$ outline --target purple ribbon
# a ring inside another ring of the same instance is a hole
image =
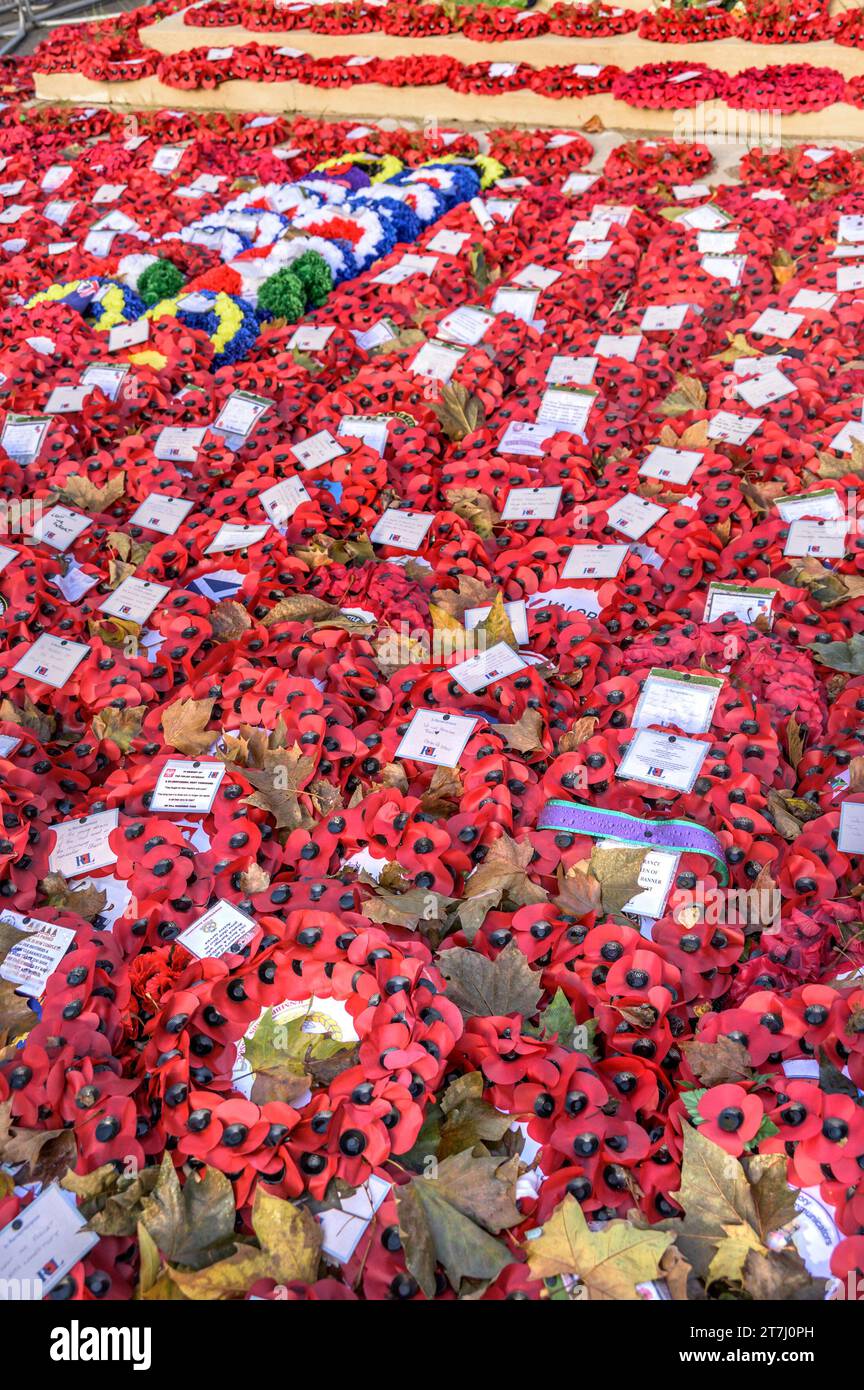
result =
[[[594,838],[612,838],[626,840],[650,848],[680,853],[689,852],[706,855],[715,861],[720,871],[723,885],[728,882],[728,870],[720,843],[713,833],[693,822],[685,820],[660,821],[641,818],[601,808],[554,800],[546,804],[539,816],[537,828],[584,835]]]

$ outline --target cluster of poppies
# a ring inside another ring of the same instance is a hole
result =
[[[123,83],[151,77],[178,90],[216,90],[226,81],[298,82],[321,88],[343,88],[372,83],[396,87],[448,86],[456,92],[490,97],[528,89],[552,98],[578,98],[607,93],[635,108],[676,110],[719,99],[738,109],[812,113],[834,103],[864,104],[864,78],[846,78],[832,68],[797,62],[748,68],[734,75],[701,63],[659,61],[626,70],[612,64],[535,65],[529,62],[463,62],[447,54],[409,53],[389,58],[348,54],[317,58],[299,48],[262,43],[201,46],[166,56],[141,43],[138,30],[178,8],[177,0],[164,1],[109,21],[55,30],[26,64],[27,73],[79,72],[91,81]],[[185,10],[185,23],[214,28],[242,24],[247,30],[359,34],[382,32],[425,38],[457,32],[473,40],[527,39],[546,33],[576,37],[605,36],[636,30],[645,39],[671,42],[735,37],[756,42],[777,43],[832,38],[849,45],[863,42],[855,12],[830,18],[826,3],[762,4],[738,20],[723,10],[679,8],[642,13],[600,3],[587,6],[557,4],[548,11],[502,6],[473,6],[452,10],[430,6],[324,5],[282,7],[268,3],[245,5],[216,2]]]
[[[474,1075],[492,1150],[504,1132],[523,1169],[505,1266],[482,1296],[541,1296],[526,1263],[526,1236],[572,1197],[593,1224],[640,1212],[648,1224],[680,1214],[682,1144],[692,1125],[734,1156],[786,1154],[790,1184],[815,1191],[837,1223],[834,1274],[861,1267],[864,1052],[862,857],[864,853],[864,550],[857,499],[864,467],[864,163],[851,152],[815,147],[748,153],[736,183],[711,186],[712,153],[702,145],[639,141],[615,148],[594,175],[589,141],[571,132],[498,131],[485,157],[470,136],[169,112],[142,117],[131,135],[116,114],[3,112],[4,320],[0,356],[0,627],[0,921],[26,936],[0,966],[19,1006],[0,1065],[0,1099],[17,1131],[71,1132],[76,1173],[146,1171],[168,1156],[187,1181],[211,1169],[229,1178],[244,1231],[261,1192],[323,1212],[349,1189],[384,1184],[360,1243],[297,1297],[424,1298],[400,1238],[396,1195],[437,1149],[423,1140],[450,1086]],[[281,232],[354,245],[353,275],[333,275],[326,296],[310,270],[302,323],[243,297],[248,269]],[[139,1275],[136,1237],[110,1234],[53,1287],[50,1297],[129,1298]],[[281,1018],[304,1020],[292,1089],[277,1068],[262,1091],[262,1029]],[[389,213],[394,239],[360,253],[372,223],[338,210],[361,187]],[[227,359],[208,306],[220,296],[257,327]],[[330,224],[279,222],[300,195],[318,200],[327,181]],[[735,1074],[701,1083],[705,1051],[732,1048]],[[27,1183],[0,1198],[0,1228],[35,1198]],[[61,950],[35,983],[32,949]]]
[[[184,23],[193,27],[241,26],[249,30],[278,31],[300,29],[329,34],[358,34],[374,32],[425,37],[458,33],[481,42],[553,33],[575,37],[601,37],[637,31],[639,37],[659,42],[702,42],[733,37],[759,43],[794,43],[824,40],[853,31],[852,12],[832,17],[826,0],[755,0],[732,11],[684,6],[669,6],[643,10],[621,8],[602,0],[587,4],[557,2],[544,11],[529,6],[468,4],[451,6],[402,3],[390,6],[356,3],[295,4],[288,8],[268,0],[211,0],[185,12]]]

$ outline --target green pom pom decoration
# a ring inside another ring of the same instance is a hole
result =
[[[274,317],[293,322],[302,316],[306,307],[306,294],[303,283],[293,272],[293,267],[281,269],[263,282],[258,293],[258,308]]]
[[[333,288],[333,279],[331,269],[323,257],[317,252],[310,250],[305,252],[290,265],[290,272],[300,280],[305,292],[308,304],[316,308],[322,307]]]
[[[172,299],[178,294],[184,283],[184,275],[173,263],[166,259],[158,259],[144,270],[137,283],[137,294],[148,308],[153,306],[165,299]]]

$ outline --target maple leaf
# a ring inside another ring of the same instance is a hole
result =
[[[813,557],[809,556],[794,559],[786,582],[798,587],[806,588],[814,599],[823,608],[832,608],[864,593],[864,582],[856,576],[843,574],[829,569]]]
[[[458,579],[458,589],[441,589],[433,591],[432,598],[437,608],[446,612],[461,625],[467,609],[488,606],[495,597],[496,592],[494,588],[473,577],[460,575]]]
[[[797,768],[803,756],[807,729],[799,725],[793,713],[788,719],[786,731],[786,745],[789,763],[793,768]]]
[[[237,639],[252,626],[252,621],[246,609],[239,603],[231,599],[224,599],[213,607],[208,615],[214,639],[218,642],[225,642]]]
[[[532,1277],[543,1279],[566,1274],[577,1275],[587,1287],[591,1301],[632,1300],[639,1298],[636,1286],[661,1277],[660,1260],[673,1242],[673,1236],[657,1228],[642,1229],[625,1220],[606,1221],[600,1230],[591,1232],[576,1197],[567,1196],[544,1225],[542,1234],[525,1245]]]
[[[451,816],[465,791],[458,768],[435,767],[429,786],[421,798],[421,810],[424,814],[438,816]]]
[[[823,1301],[825,1297],[826,1283],[824,1279],[812,1277],[796,1251],[784,1251],[767,1255],[751,1249],[747,1254],[744,1263],[743,1285],[746,1291],[753,1300],[780,1302]]]
[[[496,593],[488,614],[478,626],[477,631],[484,634],[488,648],[502,641],[517,650],[518,646],[504,603],[503,595],[499,589]]]
[[[575,721],[573,725],[562,736],[558,743],[557,752],[561,753],[574,751],[592,736],[598,724],[598,719],[594,716],[583,716]]]
[[[124,753],[128,753],[135,739],[139,737],[146,712],[146,707],[142,705],[119,709],[113,706],[107,706],[95,716],[92,722],[92,730],[95,737],[100,740],[104,739],[112,741]]]
[[[256,862],[251,864],[247,869],[240,873],[239,885],[245,896],[252,896],[266,891],[271,882],[269,873]]]
[[[107,903],[107,893],[91,885],[81,888],[73,889],[59,872],[51,872],[38,885],[52,907],[75,913],[91,923],[103,911]]]
[[[75,1194],[80,1212],[87,1218],[88,1227],[102,1236],[133,1236],[140,1220],[142,1202],[158,1183],[161,1173],[158,1167],[145,1168],[133,1176],[119,1173],[113,1163],[109,1163],[85,1175],[80,1175],[69,1169],[60,1180],[61,1187]]]
[[[125,473],[116,474],[101,488],[96,486],[87,478],[71,474],[60,489],[56,490],[51,502],[70,505],[90,514],[103,513],[125,494]]]
[[[558,881],[559,892],[555,902],[565,914],[578,918],[602,911],[601,892],[601,885],[589,868],[590,861],[584,860],[571,866],[563,876],[559,874]]]
[[[300,793],[316,771],[316,758],[304,754],[299,744],[295,743],[292,748],[269,751],[264,755],[263,766],[259,769],[246,769],[244,775],[256,790],[253,795],[245,799],[245,804],[262,808],[274,817],[276,827],[294,829],[312,824],[311,818],[298,802]]]
[[[809,651],[817,662],[834,670],[855,674],[864,674],[864,634],[854,633],[849,641],[833,641],[826,643],[818,643],[804,644],[804,650]]]
[[[478,245],[473,245],[469,248],[468,261],[470,272],[479,292],[483,293],[489,286],[500,278],[500,267],[489,265],[483,247]]]
[[[544,729],[543,717],[539,711],[527,707],[516,724],[496,724],[496,731],[503,736],[509,747],[524,753],[543,751],[542,737]]]
[[[110,616],[88,619],[88,630],[90,635],[97,638],[108,646],[117,649],[125,648],[129,638],[135,639],[136,643],[142,631],[141,626],[133,621]]]
[[[122,531],[113,531],[108,533],[106,540],[107,545],[116,551],[121,562],[128,563],[133,572],[144,560],[152,548],[152,543],[137,540]]]
[[[713,355],[710,360],[717,361],[722,363],[733,362],[740,358],[761,356],[761,349],[753,347],[748,343],[745,335],[736,333],[729,335],[729,346],[721,352]]]
[[[305,1031],[306,1016],[299,1016],[283,1023],[275,1019],[271,1008],[262,1014],[253,1036],[246,1043],[245,1059],[255,1076],[251,1098],[259,1104],[276,1100],[291,1104],[309,1089],[306,1058],[321,1060],[331,1057],[343,1048],[343,1041],[329,1034]]]
[[[198,757],[212,746],[216,739],[216,733],[207,729],[216,699],[210,697],[203,699],[180,699],[167,706],[160,715],[165,745],[192,757]]]
[[[325,601],[310,594],[298,593],[279,600],[263,619],[263,626],[268,627],[280,622],[289,621],[320,620],[332,616],[339,612],[338,606]]]
[[[659,410],[662,415],[675,417],[693,410],[700,410],[704,408],[707,398],[705,389],[697,379],[678,374],[676,378],[677,385],[665,398],[659,406]]]
[[[398,925],[414,931],[422,920],[443,920],[447,910],[456,900],[423,889],[413,888],[403,893],[389,892],[378,887],[375,895],[364,901],[363,912],[370,920],[385,925]]]
[[[681,1187],[672,1197],[684,1210],[684,1219],[671,1218],[652,1228],[674,1234],[678,1249],[706,1285],[720,1278],[733,1283],[742,1282],[745,1262],[751,1249],[767,1255],[767,1235],[788,1223],[795,1215],[795,1191],[788,1186],[786,1155],[757,1155],[746,1161],[747,1167],[691,1126],[684,1125]]]
[[[482,924],[488,911],[499,905],[505,896],[516,906],[547,901],[547,896],[544,890],[529,878],[527,870],[535,852],[528,841],[517,843],[504,833],[490,844],[485,860],[465,881],[463,900],[459,908],[460,921],[470,941]]]
[[[547,1039],[556,1035],[560,1046],[570,1049],[577,1024],[570,1000],[559,986],[548,1006],[540,1013],[539,1026],[535,1029],[530,1027],[527,1031]]]
[[[446,491],[445,495],[449,509],[468,523],[477,534],[484,538],[490,537],[501,518],[495,510],[489,497],[478,489],[464,487]]]
[[[440,1262],[452,1287],[458,1291],[463,1279],[493,1280],[514,1258],[505,1244],[494,1237],[501,1231],[517,1224],[522,1218],[515,1204],[515,1179],[518,1161],[480,1156],[467,1149],[444,1159],[435,1165],[434,1176],[413,1178],[406,1184],[395,1189],[400,1233],[407,1267],[429,1299],[436,1296],[435,1266]]]
[[[611,845],[607,842],[601,841],[594,845],[589,863],[589,871],[597,880],[600,885],[602,908],[606,913],[620,912],[629,900],[640,891],[639,877],[648,850],[634,847]]]
[[[441,1139],[437,1157],[442,1160],[451,1155],[473,1148],[479,1143],[498,1143],[509,1130],[512,1122],[510,1114],[503,1114],[483,1098],[484,1080],[479,1070],[460,1076],[449,1085],[441,1100],[441,1110],[446,1118],[441,1127]]]
[[[774,252],[770,262],[775,284],[781,286],[793,278],[797,272],[797,263],[785,248],[781,247]]]
[[[432,402],[429,406],[436,416],[446,437],[453,442],[459,442],[476,430],[481,429],[485,422],[485,409],[480,399],[469,392],[466,387],[459,384],[442,384],[441,389],[441,398],[439,402]]]
[[[33,731],[42,743],[52,739],[56,724],[55,716],[50,713],[43,713],[25,692],[23,706],[17,706],[9,699],[5,697],[0,702],[0,720],[7,721]]]
[[[493,961],[473,951],[460,947],[454,947],[439,954],[437,964],[447,983],[446,994],[457,1006],[466,1018],[508,1015],[518,1013],[527,1017],[535,1013],[541,995],[540,972],[532,971],[526,957],[512,940]]]
[[[70,1130],[32,1130],[12,1125],[12,1104],[11,1100],[0,1104],[0,1162],[14,1166],[25,1165],[16,1172],[16,1183],[41,1183],[48,1185],[67,1170],[70,1163],[77,1161],[77,1150],[74,1135]]]
[[[692,1071],[703,1087],[711,1087],[715,1085],[752,1080],[752,1062],[745,1046],[721,1034],[715,1043],[706,1043],[696,1040],[682,1044],[681,1049]]]
[[[10,982],[0,979],[0,1060],[8,1060],[2,1051],[30,1032],[38,1021],[37,1015],[30,1009],[26,998],[16,993],[16,986]]]
[[[139,1222],[136,1229],[140,1261],[139,1268],[138,1298],[142,1301],[185,1301],[185,1297],[171,1277],[161,1258],[158,1248],[144,1225]]]
[[[140,1219],[158,1248],[169,1262],[196,1270],[213,1263],[233,1248],[235,1236],[235,1206],[231,1181],[215,1167],[208,1167],[202,1176],[192,1173],[181,1187],[171,1156],[167,1151],[163,1156],[158,1179],[151,1192],[142,1198]]]
[[[187,1297],[196,1300],[211,1300],[243,1296],[259,1279],[270,1279],[279,1284],[314,1283],[317,1277],[322,1234],[320,1227],[310,1212],[289,1202],[270,1196],[258,1184],[250,1219],[259,1246],[240,1245],[232,1256],[200,1270],[181,1271],[173,1267],[169,1268],[170,1277]]]

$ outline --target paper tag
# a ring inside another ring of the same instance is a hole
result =
[[[494,681],[502,679],[517,673],[525,668],[527,663],[508,643],[500,642],[493,646],[450,668],[449,675],[468,692],[472,694],[481,690]]]
[[[642,689],[632,720],[632,726],[639,729],[654,725],[673,725],[690,734],[699,734],[709,731],[718,697],[724,683],[723,679],[700,674],[692,674],[657,668],[649,672]]]
[[[207,427],[189,427],[167,426],[162,428],[155,442],[154,452],[157,459],[184,462],[195,462],[201,445],[207,431]]]
[[[81,661],[88,655],[91,649],[89,645],[76,642],[50,634],[41,634],[13,668],[16,673],[39,681],[55,688],[62,688]]]
[[[501,513],[501,519],[505,521],[518,520],[534,520],[553,519],[557,513],[563,490],[561,485],[535,488],[514,488],[510,490]]]
[[[838,267],[836,274],[836,286],[838,292],[846,292],[864,288],[864,265]]]
[[[703,460],[704,455],[698,451],[673,448],[665,446],[655,446],[640,466],[638,471],[639,475],[663,481],[670,481],[676,484],[685,485],[689,483],[694,473]]]
[[[443,254],[457,255],[461,253],[466,241],[470,241],[470,233],[445,229],[438,232],[425,244],[428,250],[436,253]]]
[[[864,802],[851,801],[847,799],[842,802],[840,809],[841,815],[837,846],[840,852],[857,855],[864,853]]]
[[[444,316],[436,326],[436,336],[449,342],[471,346],[479,344],[495,321],[495,315],[473,307],[462,306]]]
[[[707,256],[726,257],[737,251],[739,236],[737,231],[728,232],[724,231],[704,231],[697,234],[697,249],[700,255]]]
[[[620,357],[630,362],[635,362],[642,340],[641,334],[626,335],[603,334],[598,339],[593,351],[596,355],[604,359]]]
[[[298,477],[289,477],[270,487],[259,494],[259,499],[272,524],[279,529],[285,525],[300,505],[311,500],[310,495]]]
[[[328,430],[321,430],[297,444],[290,447],[290,451],[295,457],[302,468],[309,470],[316,468],[345,454],[345,450]]]
[[[118,824],[119,813],[117,808],[58,823],[51,827],[55,836],[55,844],[49,855],[49,870],[63,874],[64,879],[76,878],[114,864],[118,857],[109,844],[109,836]]]
[[[631,915],[648,917],[656,920],[664,915],[666,903],[681,855],[664,851],[649,850],[642,861],[637,880],[639,891],[624,904],[621,910]],[[593,854],[602,856],[604,852],[624,848],[633,849],[629,842],[609,839],[596,842]]]
[[[522,321],[530,324],[534,321],[539,292],[532,289],[512,285],[503,287],[496,292],[492,304],[493,313],[497,315],[505,312]]]
[[[544,392],[537,415],[537,424],[544,426],[554,426],[556,430],[563,430],[583,436],[591,410],[597,398],[597,392],[591,389],[569,386],[549,386]]]
[[[396,751],[395,757],[446,767],[456,767],[467,742],[478,722],[476,718],[424,709],[415,711],[410,724]]]
[[[535,263],[531,263],[520,270],[513,278],[513,284],[542,291],[548,288],[561,278],[561,272],[553,268],[544,266]]]
[[[6,418],[0,438],[0,445],[10,458],[29,461],[35,458],[40,449],[46,433],[51,423],[50,417],[21,415],[9,412]]]
[[[645,534],[666,514],[667,508],[632,494],[626,494],[607,509],[608,524],[633,540],[638,540]]]
[[[224,403],[212,428],[224,433],[246,437],[257,423],[273,404],[271,400],[253,395],[243,391],[234,391]]]
[[[785,312],[775,309],[765,309],[747,331],[752,334],[767,335],[785,340],[791,339],[805,321],[805,315],[791,312]]]
[[[89,389],[97,386],[107,398],[112,402],[116,401],[121,389],[124,380],[128,374],[130,369],[128,365],[118,365],[107,363],[93,363],[82,372],[80,379],[81,384]]]
[[[198,760],[170,759],[161,770],[150,803],[150,811],[177,812],[208,814],[211,810],[217,793],[227,769],[225,764]]]
[[[703,622],[710,623],[729,613],[750,626],[761,616],[772,622],[772,608],[775,591],[771,589],[719,583],[711,583],[709,589]]]
[[[740,255],[703,255],[700,261],[701,268],[711,277],[728,281],[734,287],[738,287],[746,262],[746,256]]]
[[[624,544],[597,545],[580,543],[573,546],[561,572],[562,579],[589,579],[612,578],[617,576],[629,550],[628,546]]]
[[[593,380],[599,360],[596,356],[571,357],[563,355],[554,355],[546,371],[546,382],[551,385],[589,385]]]
[[[75,929],[52,924],[6,909],[0,912],[0,924],[7,923],[23,933],[21,940],[15,942],[0,964],[0,977],[16,986],[19,992],[38,997],[44,992],[47,982],[65,955],[76,935]]]
[[[323,350],[336,330],[334,326],[301,325],[295,331],[288,343],[288,349],[311,353]]]
[[[71,1194],[65,1194],[56,1183],[52,1183],[0,1231],[0,1284],[7,1288],[17,1285],[21,1298],[31,1297],[37,1299],[50,1293],[99,1241],[99,1234],[86,1229],[86,1219],[78,1210]]]
[[[145,623],[155,609],[170,591],[170,586],[131,576],[124,579],[113,592],[100,603],[99,609],[111,616],[140,625]]]
[[[775,506],[783,521],[790,523],[806,517],[823,519],[842,520],[845,515],[843,505],[837,493],[831,487],[808,493],[777,499]]]
[[[841,559],[846,555],[848,524],[845,518],[840,520],[798,520],[791,523],[783,554],[787,557],[797,557],[812,555],[823,558]]]
[[[356,438],[383,457],[387,442],[387,436],[388,420],[375,417],[356,415],[345,417],[341,420],[337,430],[337,437],[351,437]]]
[[[61,504],[44,513],[35,523],[32,534],[33,541],[47,545],[62,554],[72,544],[92,525],[92,518],[73,511]]]
[[[465,348],[431,339],[422,345],[412,361],[409,368],[414,374],[446,383],[450,381],[455,370],[460,365]]]
[[[150,321],[145,318],[141,318],[128,324],[119,324],[109,330],[108,339],[108,352],[114,352],[146,342],[150,334]]]
[[[369,538],[373,544],[380,544],[416,552],[422,544],[434,520],[434,513],[402,511],[394,508],[386,508],[370,533]]]
[[[230,951],[236,953],[251,941],[257,929],[255,921],[232,904],[220,899],[215,905],[177,936],[176,941],[192,954],[200,959],[219,957]]]
[[[797,394],[797,386],[779,370],[769,370],[743,382],[737,387],[739,396],[750,406],[754,408],[769,404],[793,394]]]
[[[745,444],[763,423],[760,417],[738,416],[730,412],[719,411],[707,423],[707,438],[713,440],[719,440],[739,446]]]
[[[211,542],[205,549],[204,554],[221,553],[244,549],[261,541],[270,530],[269,524],[255,525],[233,522],[227,522],[222,524]]]
[[[645,782],[681,792],[689,792],[697,778],[708,751],[710,744],[676,735],[656,732],[642,729],[638,731],[626,750],[616,773],[617,778]]]
[[[184,148],[180,146],[164,146],[157,150],[150,165],[151,171],[163,174],[168,174],[174,172],[182,160],[185,152]]]
[[[544,443],[558,431],[554,424],[546,424],[524,421],[510,421],[507,426],[496,448],[496,453],[501,454],[509,453],[529,457],[542,457],[544,453]]]
[[[174,535],[182,523],[194,506],[194,502],[173,495],[161,493],[152,493],[138,507],[129,519],[129,524],[139,526],[168,535]]]
[[[44,408],[47,415],[77,413],[81,411],[91,388],[87,386],[63,386],[52,389]]]
[[[646,308],[644,312],[640,327],[643,332],[654,331],[677,331],[683,324],[689,307],[688,303],[668,306],[660,305],[653,305]]]

